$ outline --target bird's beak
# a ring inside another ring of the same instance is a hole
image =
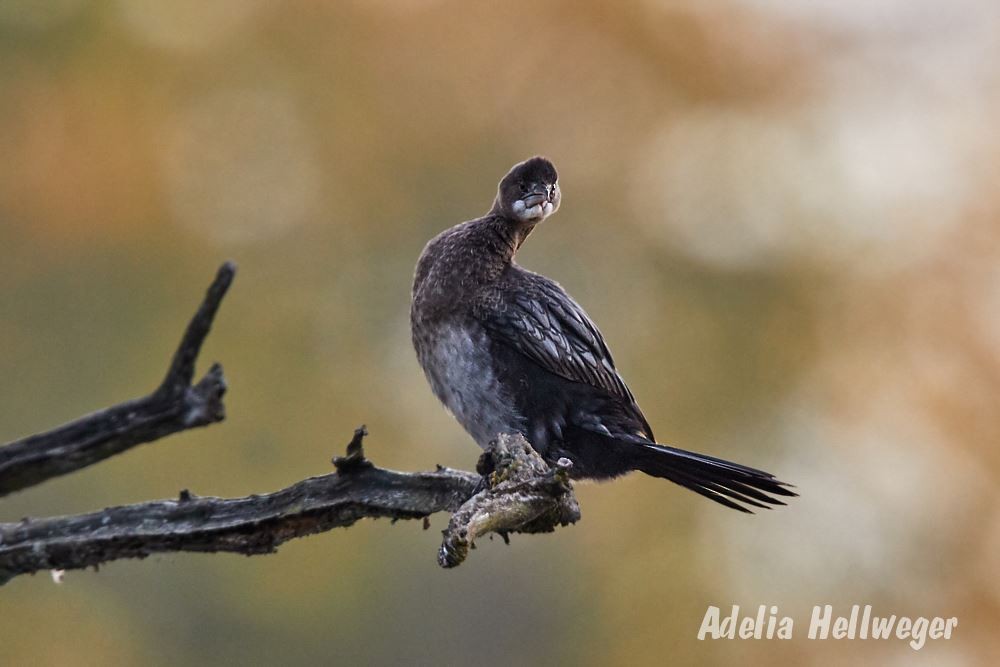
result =
[[[532,208],[535,206],[543,204],[549,201],[549,196],[548,189],[542,186],[535,186],[530,193],[525,196],[522,201],[524,202],[526,208]]]

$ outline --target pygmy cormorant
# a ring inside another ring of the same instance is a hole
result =
[[[571,477],[607,479],[635,470],[672,481],[728,507],[750,513],[746,505],[763,508],[783,502],[773,496],[796,496],[771,474],[717,458],[658,444],[634,397],[618,373],[602,334],[581,307],[554,281],[520,267],[514,255],[536,225],[559,209],[561,194],[554,164],[541,156],[516,164],[500,182],[491,210],[482,217],[456,225],[427,242],[417,264],[412,292],[411,315],[412,338],[419,361],[435,394],[482,448],[501,433],[520,432],[549,463],[564,457],[572,461]]]

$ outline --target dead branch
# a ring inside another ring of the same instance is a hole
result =
[[[21,574],[92,567],[111,561],[168,552],[231,552],[249,555],[272,553],[287,540],[350,525],[363,518],[414,519],[445,511],[453,512],[437,559],[444,568],[461,564],[477,538],[492,532],[506,538],[512,532],[548,532],[579,519],[579,509],[568,480],[569,461],[562,460],[551,470],[521,435],[501,435],[480,460],[480,474],[440,468],[433,472],[405,473],[378,468],[365,458],[362,447],[364,426],[356,431],[344,457],[335,458],[336,473],[305,479],[277,492],[231,499],[199,497],[183,490],[178,498],[110,508],[87,514],[0,523],[0,585]],[[220,304],[234,276],[235,267],[228,262],[220,268],[201,305],[188,326],[162,384],[150,395],[97,412],[53,430],[0,447],[0,496],[96,463],[139,444],[185,430],[223,420],[222,398],[226,385],[218,363],[193,387],[194,364]]]
[[[227,261],[219,270],[200,307],[190,322],[161,385],[150,395],[99,411],[47,432],[30,436],[0,447],[0,496],[38,484],[50,478],[73,472],[125,451],[139,444],[156,440],[177,432],[222,421],[225,415],[222,400],[226,387],[221,366],[214,364],[202,379],[192,386],[195,362],[221,302],[234,277],[236,267]]]
[[[155,553],[184,551],[203,552],[232,552],[250,555],[272,553],[287,540],[350,525],[363,518],[415,519],[442,511],[456,512],[445,532],[438,562],[448,568],[461,563],[475,538],[489,533],[546,532],[579,519],[579,510],[565,474],[565,462],[551,471],[520,435],[500,437],[492,450],[484,454],[488,476],[443,468],[432,472],[404,473],[378,468],[365,458],[361,443],[366,431],[358,428],[345,456],[334,460],[338,472],[310,478],[273,493],[233,499],[198,497],[183,490],[177,500],[165,500],[111,508],[88,514],[0,524],[0,585],[20,574],[49,570],[80,569],[123,558],[142,558]]]
[[[575,523],[580,517],[579,507],[569,482],[568,473],[571,463],[568,459],[560,459],[554,468],[550,468],[534,450],[521,434],[501,434],[481,459],[479,470],[486,475],[487,487],[467,500],[453,515],[444,533],[444,539],[438,554],[438,562],[443,568],[455,567],[464,561],[476,538],[491,533],[499,534],[506,542],[508,533],[529,533],[552,532],[557,527]]]

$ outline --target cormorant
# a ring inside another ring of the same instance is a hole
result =
[[[514,166],[499,183],[497,195],[488,214],[447,229],[428,242],[417,263],[412,293],[411,314],[412,339],[419,361],[435,394],[482,448],[501,433],[520,432],[549,463],[564,457],[572,461],[571,477],[607,479],[635,470],[679,484],[725,506],[749,513],[745,505],[762,508],[785,504],[773,496],[796,496],[771,474],[714,457],[657,444],[650,426],[617,370],[602,334],[581,307],[554,281],[520,267],[514,256],[534,227],[559,209],[561,194],[555,167],[544,157],[534,157]]]

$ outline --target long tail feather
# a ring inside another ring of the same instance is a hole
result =
[[[667,446],[647,443],[637,444],[641,449],[634,450],[638,469],[652,476],[667,479],[727,507],[748,513],[754,513],[744,505],[771,510],[771,505],[785,505],[782,501],[771,496],[794,497],[798,495],[789,489],[790,485],[779,480],[769,473],[721,459]]]

